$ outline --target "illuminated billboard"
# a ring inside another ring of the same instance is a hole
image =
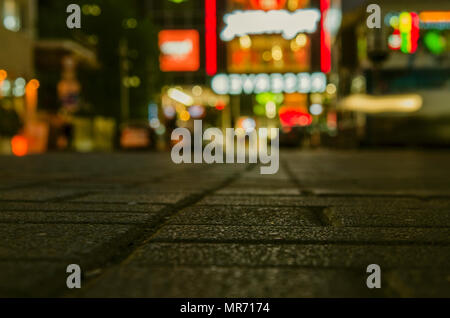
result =
[[[164,72],[194,72],[199,70],[200,66],[199,32],[196,30],[164,30],[159,33],[159,46],[161,54],[160,57],[160,69]]]
[[[257,94],[266,92],[279,93],[301,93],[305,94],[310,93],[322,93],[326,90],[327,82],[326,74],[319,72],[315,73],[301,73],[297,74],[291,73],[282,74],[278,73],[268,74],[261,73],[257,74],[217,74],[212,80],[212,88],[215,93],[219,95],[224,95]]]
[[[317,33],[320,27],[321,12],[316,8],[309,8],[310,0],[228,0],[227,13],[224,15],[219,33],[221,40],[226,43],[228,72],[237,74],[282,73],[292,72],[297,73],[309,72],[311,68],[311,35]]]
[[[305,9],[292,12],[285,10],[279,10],[265,11],[259,10],[235,11],[225,15],[224,20],[226,26],[221,34],[222,41],[230,41],[237,37],[241,37],[246,35],[259,34],[281,34],[287,40],[292,40],[298,33],[315,33],[318,27],[321,16],[320,11],[316,9]]]

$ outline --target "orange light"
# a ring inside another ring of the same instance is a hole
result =
[[[40,86],[40,82],[38,80],[34,79],[33,79],[27,84],[27,88],[34,89],[32,90],[37,90]]]
[[[38,102],[38,89],[40,86],[39,80],[33,79],[27,83],[25,91],[26,95],[26,103],[29,114],[32,114],[36,110]]]
[[[449,23],[450,21],[450,11],[426,11],[421,13],[420,14],[420,20],[424,23]]]
[[[18,135],[14,137],[13,137],[11,141],[11,145],[13,154],[16,156],[21,157],[25,156],[28,152],[28,142],[26,138],[22,136]]]
[[[6,79],[7,77],[7,73],[6,71],[2,69],[1,71],[0,69],[0,82]]]
[[[181,111],[180,118],[181,120],[187,122],[185,121],[189,121],[191,117],[188,111],[183,111],[182,113]]]

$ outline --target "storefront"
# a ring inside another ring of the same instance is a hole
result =
[[[219,47],[223,47],[227,65],[211,78],[211,89],[220,96],[230,96],[231,125],[236,126],[246,118],[253,120],[260,127],[276,127],[289,134],[292,130],[305,130],[305,136],[317,130],[327,130],[334,129],[333,125],[327,126],[327,119],[336,95],[336,86],[330,79],[331,46],[323,35],[332,36],[340,24],[339,2],[323,1],[319,2],[306,0],[276,0],[268,1],[246,0],[228,0],[224,14],[219,17],[218,29]]]
[[[365,14],[361,12],[359,19],[354,19],[353,23],[346,24],[344,34],[351,35],[342,39],[343,54],[357,57],[355,65],[344,63],[342,70],[349,68],[353,75],[346,78],[345,73],[341,71],[341,91],[347,96],[339,105],[341,118],[346,118],[346,130],[355,129],[361,132],[358,137],[363,143],[400,145],[409,144],[428,144],[431,140],[438,143],[442,142],[449,143],[448,126],[448,94],[450,82],[450,5],[448,1],[437,0],[428,2],[412,0],[408,2],[397,3],[393,1],[384,1],[380,3],[383,9],[381,29],[369,30],[366,25]],[[354,48],[356,54],[352,54],[350,42],[358,43]],[[352,37],[353,30],[357,30]]]

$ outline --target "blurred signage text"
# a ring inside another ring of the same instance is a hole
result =
[[[300,33],[316,33],[321,16],[320,11],[316,9],[305,9],[303,10],[298,10],[294,12],[290,12],[286,10],[279,10],[265,11],[259,10],[235,11],[224,16],[224,21],[226,25],[220,36],[223,41],[230,41],[237,37],[255,34],[281,34],[284,38],[289,40],[294,38]]]
[[[199,39],[199,33],[195,30],[164,30],[159,33],[159,45],[161,53],[160,60],[160,67],[163,72],[193,72],[198,71],[200,64]]]
[[[280,93],[320,93],[326,91],[327,79],[324,73],[318,72],[316,73],[302,73],[296,74],[292,73],[282,74],[277,73],[273,74],[217,74],[212,80],[212,88],[215,93],[221,95],[232,94],[230,95],[251,94],[257,94],[265,92]]]

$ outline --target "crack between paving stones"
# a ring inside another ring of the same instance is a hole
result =
[[[304,188],[294,174],[285,160],[281,160],[281,165],[285,170],[291,182],[296,186],[299,191],[301,196],[306,197],[311,197],[315,196],[312,190]],[[334,226],[332,220],[330,220],[325,212],[328,207],[310,207],[309,209],[313,212],[319,224],[324,227]]]
[[[258,165],[249,164],[245,169],[234,174],[227,178],[216,187],[188,197],[175,204],[168,206],[159,212],[161,216],[158,221],[151,224],[138,225],[133,228],[137,231],[136,235],[137,239],[133,240],[128,244],[128,248],[122,249],[121,252],[112,257],[108,261],[98,265],[99,266],[84,269],[83,272],[87,272],[98,269],[102,269],[101,275],[88,279],[84,283],[85,287],[84,290],[87,289],[103,276],[104,276],[107,271],[115,266],[125,263],[140,248],[149,242],[158,232],[162,227],[168,224],[169,220],[184,209],[197,203],[207,196],[212,194],[226,187],[237,180],[242,177],[243,173],[250,171]],[[59,296],[67,297],[71,297],[79,293],[79,291],[73,291],[59,290]]]

